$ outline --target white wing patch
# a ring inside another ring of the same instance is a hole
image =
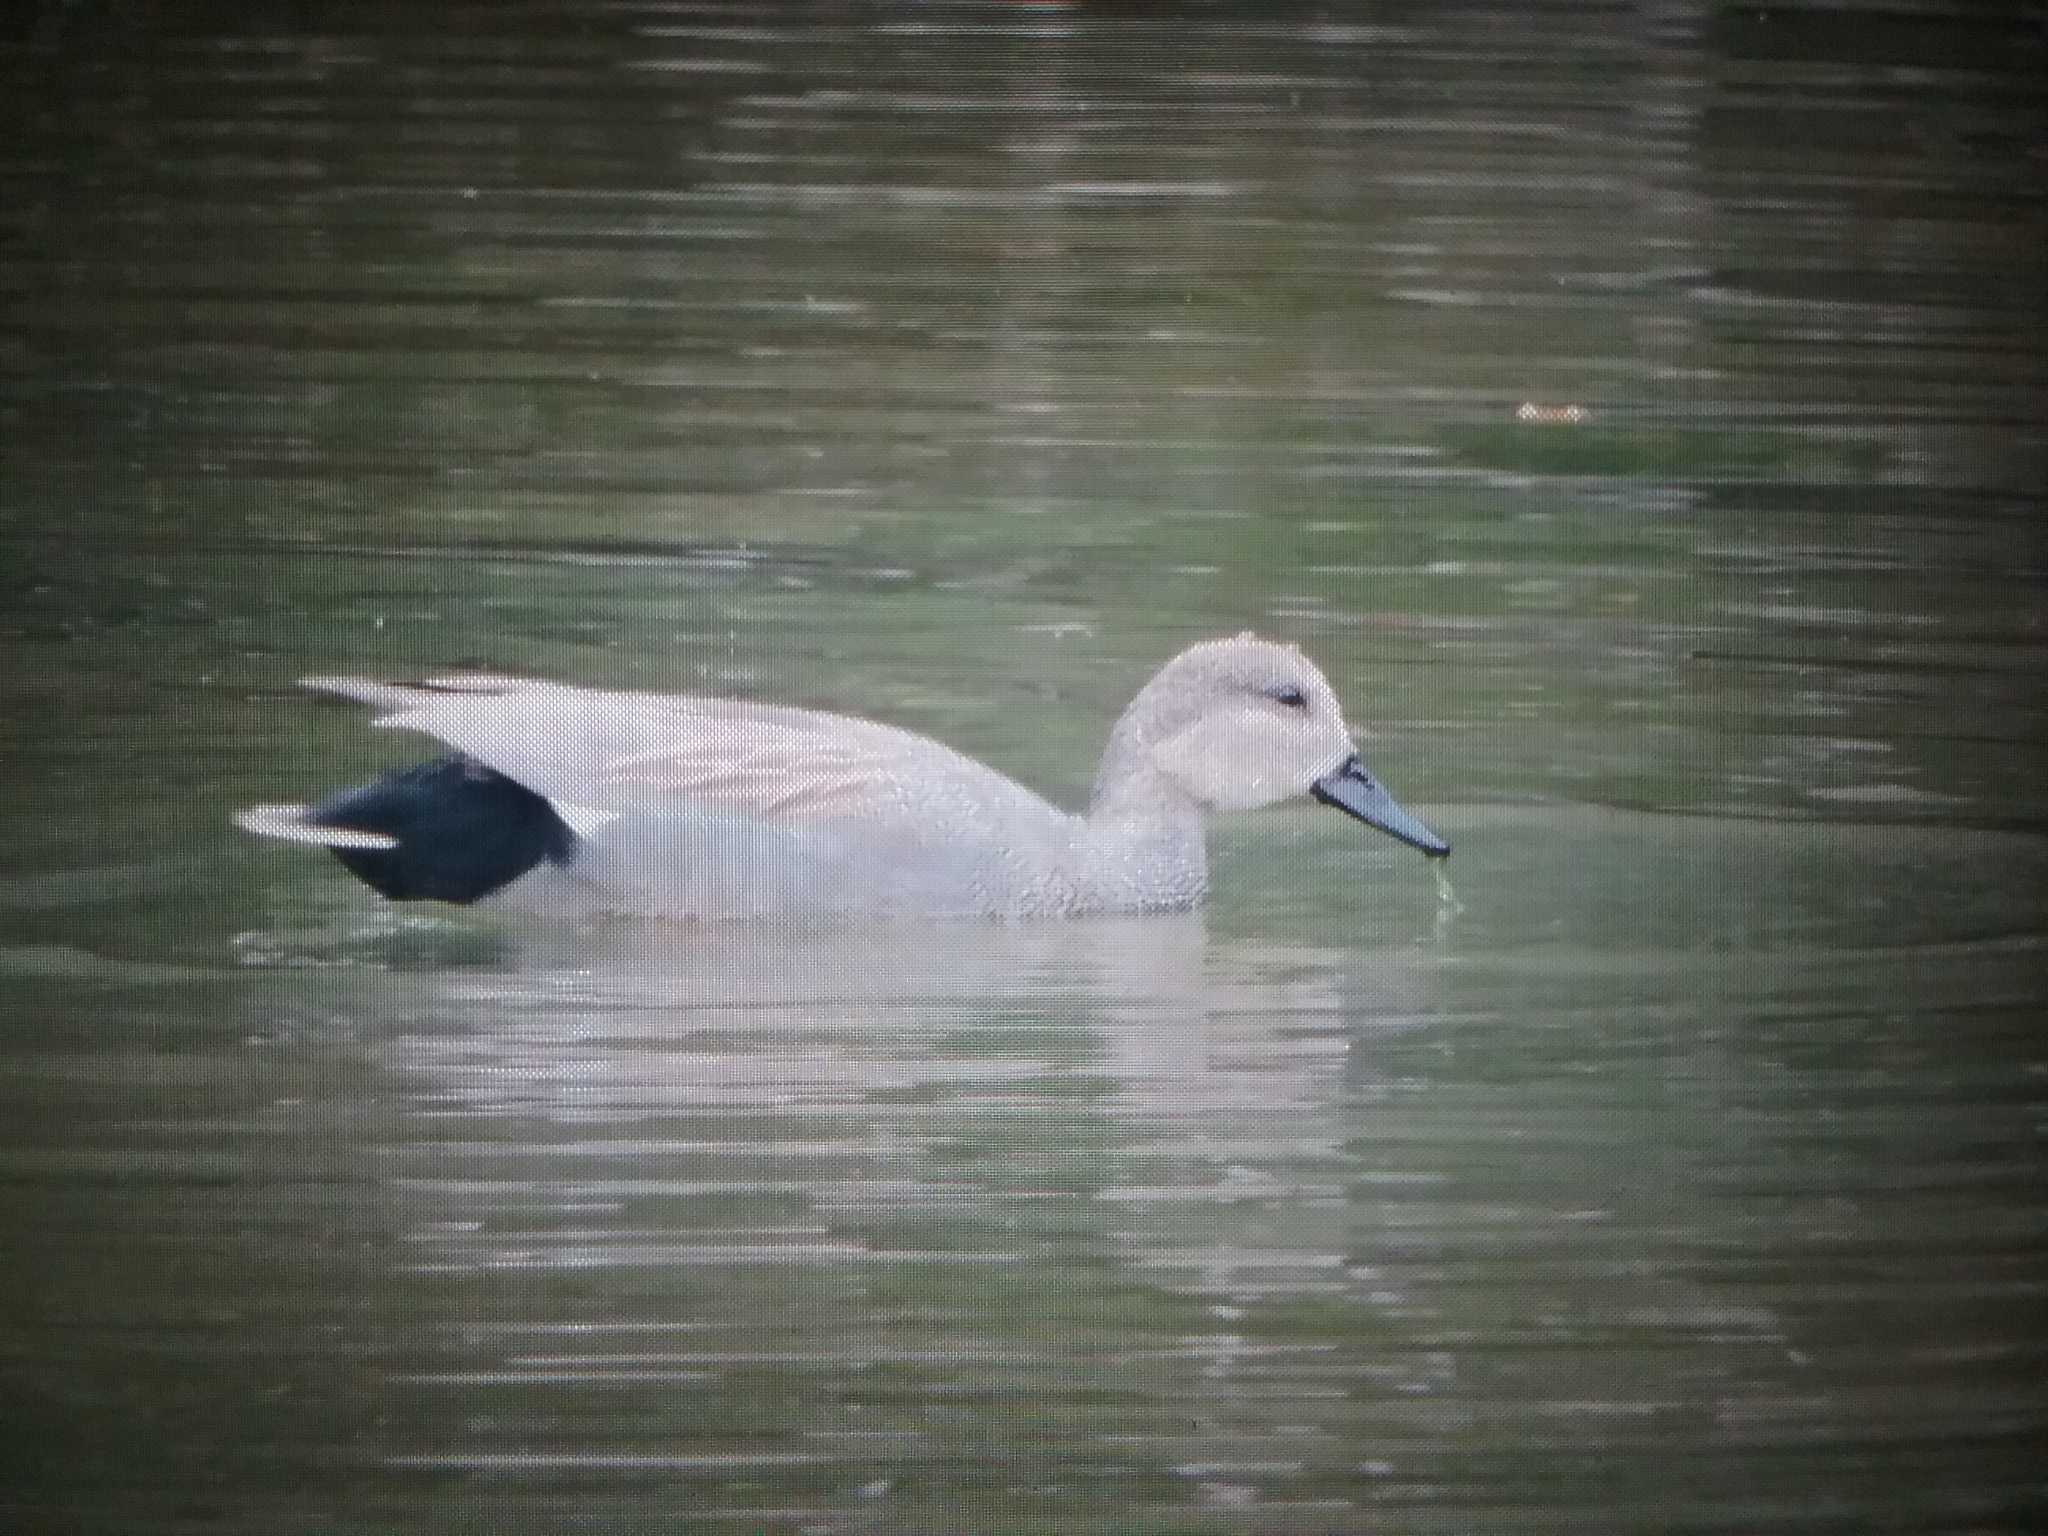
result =
[[[559,818],[579,837],[590,838],[606,825],[618,819],[619,812],[581,805],[552,798],[548,803]]]

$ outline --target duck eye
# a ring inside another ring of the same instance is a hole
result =
[[[1268,696],[1280,704],[1289,708],[1306,710],[1307,705],[1306,695],[1299,687],[1289,684],[1282,684],[1267,690]]]

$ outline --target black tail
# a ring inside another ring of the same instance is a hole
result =
[[[366,884],[393,900],[438,900],[465,905],[497,891],[546,860],[561,866],[573,858],[577,837],[544,797],[482,764],[459,754],[382,775],[367,785],[335,794],[304,813],[309,824],[381,834],[396,841],[391,848],[331,847],[329,851]]]

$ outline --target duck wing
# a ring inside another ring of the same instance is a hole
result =
[[[711,697],[597,690],[492,674],[458,674],[405,684],[341,677],[307,678],[307,687],[356,700],[382,711],[375,725],[427,734],[546,797],[579,833],[628,814],[699,809],[781,824],[881,819],[968,821],[1063,814],[1017,782],[928,737],[852,716]]]

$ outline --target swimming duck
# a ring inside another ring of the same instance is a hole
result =
[[[1328,681],[1299,649],[1246,634],[1195,644],[1163,665],[1113,726],[1085,813],[1067,813],[1002,774],[925,736],[853,716],[720,698],[605,691],[506,676],[467,673],[402,684],[347,677],[308,677],[305,686],[383,710],[375,725],[434,736],[453,752],[308,805],[263,805],[234,817],[249,832],[326,848],[365,883],[393,900],[491,901],[528,910],[717,918],[828,912],[1020,917],[1189,910],[1207,894],[1204,814],[1311,796],[1434,857],[1448,855],[1449,844],[1399,805],[1364,767]]]

